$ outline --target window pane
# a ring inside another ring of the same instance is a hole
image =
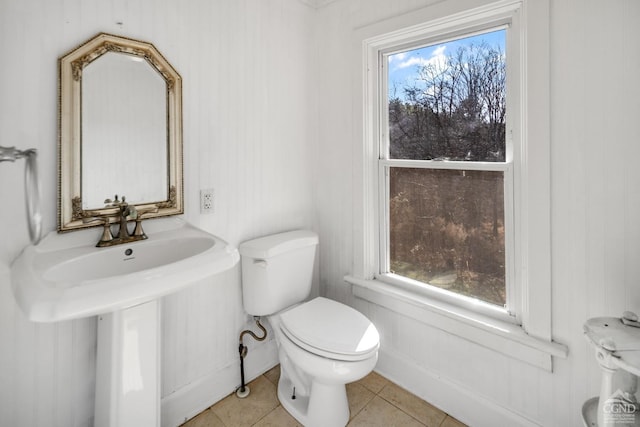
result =
[[[388,57],[389,141],[389,157],[397,159],[409,159],[505,162],[505,76],[505,29],[387,56]]]
[[[454,292],[502,306],[506,303],[504,236],[504,172],[491,171],[451,170],[391,167],[390,172],[390,195],[389,214],[390,268],[394,273]]]

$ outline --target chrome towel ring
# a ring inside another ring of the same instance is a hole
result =
[[[42,218],[40,208],[40,188],[37,165],[37,152],[35,149],[19,150],[14,147],[4,147],[0,146],[0,162],[9,161],[14,162],[16,159],[25,158],[25,195],[28,229],[31,242],[35,245],[40,241],[42,228]]]

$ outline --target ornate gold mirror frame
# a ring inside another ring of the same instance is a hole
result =
[[[82,200],[83,175],[82,154],[83,146],[82,123],[82,87],[83,69],[106,53],[113,52],[138,57],[138,61],[144,60],[156,71],[166,83],[167,110],[166,121],[167,177],[160,177],[167,183],[166,198],[162,200],[147,200],[130,202],[140,210],[147,211],[145,218],[182,214],[184,212],[183,203],[182,112],[182,84],[180,75],[156,49],[152,44],[122,37],[102,33],[58,59],[59,79],[58,203],[58,231],[61,232],[98,225],[87,220],[92,217],[108,214],[112,207],[84,208]],[[136,160],[124,152],[104,160],[128,169],[136,168]],[[150,181],[154,180],[154,176],[145,176],[140,180]],[[123,187],[119,194],[126,196],[128,189]],[[104,197],[114,197],[113,193]],[[103,117],[107,122],[110,117]]]

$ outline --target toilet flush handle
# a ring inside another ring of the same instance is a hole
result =
[[[254,259],[253,262],[254,265],[264,268],[266,268],[267,264],[267,261],[263,259]]]

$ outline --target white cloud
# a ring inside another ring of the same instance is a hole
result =
[[[430,63],[430,59],[414,56],[396,65],[396,69],[401,69],[406,68],[417,65],[418,66],[422,66],[426,65]]]
[[[402,61],[396,64],[394,68],[397,69],[401,69],[416,66],[425,66],[430,64],[437,65],[444,64],[446,45],[441,45],[434,49],[430,57],[426,58],[419,56],[408,56],[408,52],[404,52],[393,56],[393,62]]]
[[[401,61],[407,56],[407,52],[402,52],[400,53],[394,54],[388,57],[388,59],[390,63],[393,62]]]

